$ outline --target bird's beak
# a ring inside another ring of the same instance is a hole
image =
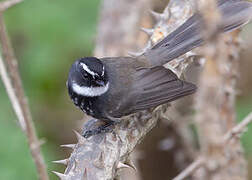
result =
[[[100,86],[105,86],[105,85],[104,81],[100,80],[96,80],[95,83]]]

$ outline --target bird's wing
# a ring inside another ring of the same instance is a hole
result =
[[[105,98],[100,99],[104,100],[99,103],[102,107],[101,109],[106,109],[110,116],[118,118],[127,115],[131,114],[140,110],[144,110],[155,107],[162,104],[173,101],[177,99],[193,93],[195,92],[196,88],[194,84],[180,80],[172,71],[161,66],[154,67],[150,68],[147,67],[136,59],[130,58],[120,57],[122,58],[107,58],[103,60],[106,62],[107,70],[109,73],[110,87],[108,93],[104,94]]]
[[[157,67],[142,69],[136,72],[136,77],[135,82],[132,87],[132,93],[130,93],[135,99],[135,104],[131,107],[131,111],[135,112],[137,111],[155,107],[162,104],[173,101],[179,98],[186,96],[195,92],[197,87],[193,84],[179,79],[171,70],[167,69],[162,66],[157,66]]]

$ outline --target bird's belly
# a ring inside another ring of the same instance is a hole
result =
[[[98,97],[85,97],[87,98],[83,98],[79,107],[82,111],[86,113],[87,115],[92,116],[92,117],[97,119],[107,121],[105,120],[110,120],[108,116],[109,116],[109,112],[107,112],[107,111],[109,107],[107,101],[102,98]]]

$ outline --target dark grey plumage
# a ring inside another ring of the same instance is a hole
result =
[[[108,127],[120,117],[131,114],[138,111],[156,107],[157,106],[177,99],[195,92],[197,86],[179,79],[171,70],[165,69],[162,65],[180,56],[196,47],[200,46],[204,42],[200,31],[201,27],[201,20],[200,15],[196,13],[177,29],[139,57],[121,57],[103,58],[99,59],[92,57],[78,59],[72,66],[70,70],[67,84],[70,97],[78,107],[88,114],[107,123],[100,129],[86,133],[86,137],[94,133],[107,131]],[[222,15],[222,19],[219,25],[218,32],[227,32],[235,29],[247,23],[252,18],[252,3],[240,0],[218,0],[218,7]]]
[[[102,119],[108,117],[113,117],[117,118],[142,110],[155,107],[161,104],[163,104],[193,93],[196,89],[196,86],[190,83],[180,80],[172,71],[167,69],[162,66],[152,67],[153,68],[146,67],[146,69],[140,60],[131,58],[125,57],[120,58],[107,58],[101,59],[104,63],[108,72],[108,76],[111,88],[109,88],[108,92],[101,96],[97,97],[97,100],[95,104],[99,104],[97,109],[102,109],[108,114],[100,114],[101,116],[95,118]]]

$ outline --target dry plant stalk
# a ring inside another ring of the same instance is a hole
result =
[[[202,49],[206,62],[205,66],[200,78],[199,84],[199,88],[196,101],[196,110],[197,108],[196,123],[198,129],[200,141],[200,145],[201,153],[205,160],[204,166],[197,171],[195,175],[195,179],[209,179],[213,180],[230,179],[247,179],[247,170],[246,163],[243,156],[242,149],[239,141],[234,141],[231,143],[223,143],[223,137],[231,128],[235,126],[235,111],[234,107],[235,103],[235,89],[237,73],[238,60],[239,50],[238,31],[234,32],[232,36],[229,34],[218,35],[217,27],[221,17],[216,6],[216,1],[212,0],[204,1],[202,0],[198,2],[198,8],[203,18],[202,33],[207,43]]]
[[[2,54],[6,62],[7,67],[10,77],[8,75],[4,63],[0,57],[0,63],[1,77],[2,79],[12,104],[14,110],[18,118],[21,127],[27,137],[30,150],[31,154],[36,166],[39,178],[39,179],[44,180],[49,180],[48,176],[45,163],[40,150],[40,146],[41,142],[37,138],[31,115],[29,107],[23,90],[22,83],[19,72],[18,67],[17,61],[10,43],[3,17],[3,12],[10,7],[22,1],[20,0],[8,0],[0,3],[0,39],[2,51]]]
[[[68,166],[67,167],[64,174],[55,172],[61,179],[68,180],[72,179],[105,180],[110,180],[115,178],[118,174],[119,169],[132,167],[134,170],[134,166],[129,158],[129,155],[135,147],[156,124],[159,119],[167,119],[167,111],[168,105],[164,105],[152,110],[148,110],[140,112],[125,118],[119,126],[117,126],[114,133],[101,134],[93,136],[87,139],[83,138],[80,134],[76,132],[78,140],[77,145],[64,145],[62,146],[73,148],[73,151],[69,159],[57,161],[55,162],[65,164]],[[148,9],[149,3],[143,0],[139,1],[133,1],[129,0],[125,1],[109,1],[105,0],[103,6],[102,16],[100,28],[105,28],[103,29],[98,29],[98,33],[101,38],[98,38],[95,54],[99,56],[108,56],[108,51],[110,56],[113,56],[125,54],[126,49],[122,51],[117,51],[103,44],[104,43],[111,42],[109,44],[117,43],[110,39],[112,35],[116,37],[112,39],[123,38],[128,38],[132,40],[130,44],[134,43],[134,37],[137,37],[139,32],[135,27],[139,27],[142,15],[145,9]],[[146,33],[150,35],[150,41],[146,44],[148,49],[152,43],[154,43],[174,30],[193,14],[192,5],[189,1],[183,0],[179,1],[177,0],[170,2],[167,8],[165,8],[164,13],[160,14],[153,12],[154,17],[157,19],[157,23],[154,29],[143,29]],[[180,76],[190,62],[185,60],[189,55],[186,55],[178,59],[174,60],[173,64],[168,65]],[[110,27],[119,28],[124,28],[119,34],[104,34],[104,32],[108,32],[106,29],[114,30]],[[108,22],[106,25],[103,24],[111,18],[116,18],[117,21]],[[87,128],[96,121],[89,121],[86,125]],[[133,47],[130,45],[121,45],[126,48],[131,48]],[[122,49],[119,43],[116,45]],[[115,5],[114,9],[110,7]],[[105,6],[110,6],[109,9]]]
[[[23,1],[24,0],[8,0],[0,2],[0,12],[2,13],[9,8]]]
[[[245,130],[248,125],[248,124],[252,122],[252,112],[251,112],[238,124],[234,127],[222,137],[221,136],[222,142],[225,145],[232,143],[238,139]],[[196,170],[203,166],[204,166],[207,161],[203,155],[201,156],[200,156],[192,163],[178,175],[172,180],[182,180],[193,174]]]

